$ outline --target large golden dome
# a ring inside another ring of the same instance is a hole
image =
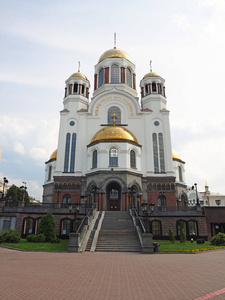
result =
[[[87,80],[87,77],[83,74],[78,71],[78,72],[75,73],[70,76],[70,78],[73,77],[79,77],[83,78]]]
[[[107,126],[98,131],[93,137],[91,141],[91,143],[104,140],[124,140],[134,142],[138,144],[138,142],[136,138],[133,133],[132,133],[127,129],[121,126],[111,125],[113,126]]]
[[[121,50],[114,48],[115,49],[111,49],[104,52],[99,59],[98,63],[99,63],[105,59],[108,58],[124,58],[131,62],[131,59],[127,53],[122,50]]]

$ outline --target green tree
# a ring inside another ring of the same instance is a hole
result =
[[[169,238],[172,243],[176,242],[175,241],[175,238],[173,230],[170,228],[169,229]]]
[[[185,243],[186,241],[186,235],[184,227],[184,222],[182,222],[184,221],[180,222],[180,242],[181,242]]]
[[[18,187],[16,185],[12,185],[8,190],[6,195],[5,198],[6,201],[18,203],[18,202],[22,202],[24,198],[24,203],[29,203],[29,196],[26,190],[22,190]]]
[[[46,242],[51,242],[51,240],[55,238],[55,223],[53,215],[49,211],[46,216],[41,217],[40,224],[39,222],[38,229],[38,234],[44,234],[45,238],[46,238]]]

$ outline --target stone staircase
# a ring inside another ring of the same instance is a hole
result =
[[[128,211],[109,211],[105,213],[104,220],[103,220],[96,247],[96,251],[107,252],[141,252],[141,246],[135,229]]]

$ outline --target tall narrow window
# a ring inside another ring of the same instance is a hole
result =
[[[115,106],[111,107],[110,107],[108,111],[108,124],[114,124],[114,117],[115,119],[115,124],[117,125],[121,124],[121,112],[119,108]]]
[[[149,94],[148,85],[147,83],[145,86],[145,94],[148,95]]]
[[[50,166],[48,172],[48,181],[51,181],[52,175],[52,166]]]
[[[154,236],[161,236],[161,221],[157,220],[153,220],[151,223],[151,232],[153,235]]]
[[[160,166],[161,172],[165,172],[165,166],[164,151],[163,136],[163,134],[161,133],[158,134],[159,142],[159,148],[160,162]]]
[[[94,150],[92,158],[92,168],[97,168],[97,150]]]
[[[104,69],[102,68],[99,72],[99,76],[98,87],[101,87],[104,83]]]
[[[155,133],[154,132],[152,136],[153,142],[153,149],[154,165],[154,172],[159,172],[159,167],[158,152],[157,134]]]
[[[156,83],[154,81],[152,84],[152,92],[156,92]]]
[[[64,163],[64,172],[68,172],[69,162],[69,156],[70,146],[70,142],[71,134],[69,133],[67,133],[66,138],[65,152]]]
[[[74,172],[75,168],[75,162],[76,146],[76,133],[73,133],[72,136],[72,144],[71,148],[70,163],[70,172]]]
[[[74,85],[74,93],[77,94],[78,92],[78,84],[76,82]]]
[[[180,166],[178,167],[179,177],[179,181],[181,181],[182,183],[183,179],[182,174],[182,170]]]
[[[82,85],[81,90],[81,94],[84,95],[84,91],[85,89],[84,85]]]
[[[111,67],[111,83],[119,83],[119,66],[115,64],[114,63]]]
[[[132,87],[132,74],[130,69],[128,67],[126,70],[126,84],[131,87]]]
[[[115,148],[111,148],[109,154],[109,166],[118,166],[118,150]]]
[[[130,167],[132,168],[136,168],[136,155],[134,150],[131,150],[130,153]]]

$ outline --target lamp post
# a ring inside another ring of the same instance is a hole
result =
[[[197,204],[195,205],[199,206],[200,206],[200,204],[198,194],[197,187],[197,183],[196,183],[192,186],[192,190],[195,190],[196,192],[196,196]]]
[[[76,229],[77,225],[76,227],[77,214],[78,215],[80,211],[80,206],[81,206],[79,202],[78,202],[74,204],[75,208],[74,214],[75,218],[74,221],[75,223],[74,230],[75,228],[74,232],[76,232],[77,228]],[[71,213],[73,209],[73,205],[71,202],[69,205],[69,209],[70,213]]]
[[[4,192],[6,184],[8,184],[8,181],[6,177],[4,177],[3,180],[3,189],[2,196],[2,200],[4,200]]]
[[[216,203],[219,207],[221,203],[221,200],[219,199],[214,201],[216,202]]]
[[[150,203],[150,205],[148,205],[148,203],[149,202],[145,201],[141,204],[141,208],[144,215],[146,219],[146,233],[148,233],[149,232],[148,227],[148,216],[151,216],[154,210],[155,203],[154,205],[154,203]],[[148,210],[148,207],[151,209],[149,210]],[[150,214],[149,212],[147,211],[150,211]]]

